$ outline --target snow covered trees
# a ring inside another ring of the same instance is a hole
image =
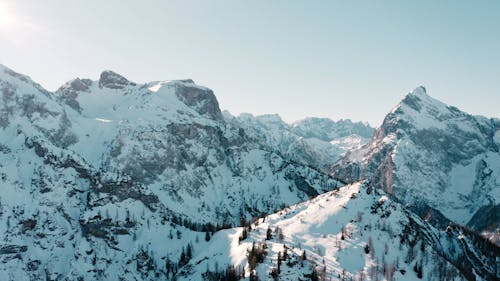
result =
[[[258,263],[262,263],[267,253],[266,248],[267,250],[267,245],[264,243],[259,243],[257,244],[254,242],[251,249],[247,251],[247,256],[249,268],[252,272],[253,271]]]
[[[184,248],[182,249],[178,264],[179,267],[181,267],[185,265],[191,260],[192,256],[192,246],[189,242],[188,245]]]
[[[229,266],[227,268],[221,271],[215,270],[217,271],[210,271],[208,270],[204,273],[202,275],[203,279],[209,281],[237,281],[243,279],[245,274],[244,270],[241,270],[239,267]]]
[[[251,230],[251,229],[250,225],[243,227],[242,233],[240,234],[239,238],[239,242],[241,242],[241,241],[246,239],[247,238],[249,233]]]

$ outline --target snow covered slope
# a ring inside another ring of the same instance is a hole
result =
[[[267,227],[287,229],[280,235],[271,233],[272,253],[287,244],[289,255],[282,272],[289,270],[291,278],[309,276],[316,265],[300,261],[296,245],[299,241],[312,261],[318,261],[323,248],[314,249],[324,242],[329,249],[328,233],[337,233],[343,224],[355,234],[337,243],[349,251],[328,250],[332,257],[326,258],[327,272],[336,273],[345,268],[351,274],[372,267],[375,256],[363,264],[344,261],[357,254],[364,238],[355,239],[356,228],[349,228],[352,214],[338,204],[353,204],[368,216],[362,222],[377,221],[378,210],[370,216],[366,210],[383,195],[372,193],[360,200],[351,198],[362,186],[358,184],[345,189],[337,194],[319,195],[339,187],[341,183],[322,171],[321,167],[336,159],[348,149],[363,144],[363,134],[347,129],[339,140],[309,135],[302,124],[300,133],[273,116],[235,118],[221,112],[216,98],[212,91],[189,80],[165,81],[137,84],[112,71],[104,71],[98,81],[76,78],[52,94],[25,76],[0,65],[0,280],[161,280],[182,279],[195,280],[218,279],[226,264],[245,267],[245,251],[250,242],[262,238],[262,230],[253,231],[238,245],[241,228],[231,228],[238,224],[247,225],[250,219],[285,209],[282,214],[275,213],[251,228]],[[476,275],[487,278],[491,272],[489,244],[478,244],[473,233],[469,233],[457,226],[450,228],[447,235],[456,238],[461,233],[466,238],[445,244],[440,233],[395,203],[398,215],[386,221],[399,232],[402,228],[396,223],[400,219],[407,224],[410,244],[424,237],[436,252],[431,258],[448,265],[445,274],[454,274],[456,267],[466,276]],[[250,263],[260,262],[256,273],[267,277],[272,255],[262,256],[262,249],[256,244]],[[475,222],[479,225],[491,225],[487,217],[480,216]],[[220,265],[207,264],[205,257],[212,258],[214,253]],[[418,273],[422,263],[430,273],[429,261],[421,262],[415,266]],[[241,274],[242,270],[230,268],[225,274]],[[303,219],[305,227],[300,229],[294,219]],[[411,261],[405,276],[413,276],[409,267],[416,265]],[[463,258],[464,264],[455,262],[457,255]],[[288,210],[286,206],[304,202]],[[284,220],[285,212],[294,220]],[[384,252],[374,245],[377,254]],[[486,211],[495,212],[488,205]]]
[[[360,149],[352,151],[332,169],[334,176],[349,182],[361,178],[369,179],[373,185],[386,191],[405,203],[412,205],[413,210],[423,216],[429,216],[436,226],[446,227],[448,220],[474,228],[498,243],[500,224],[498,217],[500,194],[500,144],[496,136],[500,133],[500,120],[470,115],[430,97],[423,87],[419,87],[405,97],[386,117],[382,125],[376,132],[371,141]]]
[[[75,155],[93,178],[117,181],[126,180],[155,195],[159,203],[195,222],[230,223],[239,222],[240,217],[250,217],[301,201],[338,185],[326,175],[311,167],[291,161],[260,141],[247,135],[244,129],[224,120],[215,97],[210,89],[195,84],[190,80],[155,82],[139,85],[111,71],[103,72],[99,80],[75,79],[65,84],[55,93],[49,93],[26,77],[2,67],[1,78],[3,98],[1,103],[3,132],[0,142],[9,155],[16,158],[20,149],[27,150],[36,145],[42,153],[32,153],[36,158],[48,157],[53,147],[67,154]],[[6,173],[12,177],[23,177],[22,181],[28,186],[35,168],[22,162]],[[28,156],[25,161],[34,162]]]
[[[193,258],[179,273],[180,280],[204,280],[229,275],[227,269],[234,269],[238,278],[248,280],[254,276],[258,276],[259,280],[269,280],[276,276],[280,280],[313,280],[314,275],[325,280],[464,280],[474,278],[478,280],[492,280],[496,278],[496,257],[473,247],[474,240],[466,231],[457,226],[451,227],[446,231],[436,229],[404,207],[388,198],[385,194],[361,183],[355,183],[290,207],[258,220],[248,228],[240,228],[221,231],[214,236],[205,249],[195,253]]]
[[[247,135],[244,129],[225,121],[212,91],[189,80],[156,82],[137,84],[111,71],[103,72],[98,81],[75,79],[65,84],[55,93],[48,92],[27,77],[0,65],[0,185],[2,192],[0,199],[0,280],[62,279],[81,280],[114,279],[118,271],[128,280],[155,278],[156,274],[163,274],[165,258],[178,253],[191,240],[182,238],[200,236],[215,231],[307,199],[337,187],[339,183],[313,167],[289,160],[259,141]],[[172,231],[177,239],[175,246],[163,243]],[[154,255],[155,266],[148,264]],[[138,257],[146,263],[137,265]],[[149,247],[159,251],[152,254]]]

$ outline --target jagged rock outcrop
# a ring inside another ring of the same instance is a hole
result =
[[[208,116],[216,120],[222,120],[222,114],[217,100],[212,90],[202,87],[195,85],[192,80],[182,80],[175,83],[175,94],[182,102],[196,110],[199,114]]]
[[[99,87],[103,88],[116,89],[122,89],[129,85],[133,86],[137,85],[135,83],[131,82],[124,77],[112,71],[107,70],[102,72],[99,79]],[[84,87],[79,87],[82,88]]]

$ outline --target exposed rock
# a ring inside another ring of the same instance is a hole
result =
[[[40,260],[31,260],[31,262],[30,260],[26,266],[28,271],[34,271],[38,270],[39,266],[40,266],[41,262]]]
[[[107,70],[101,73],[99,81],[99,87],[103,88],[116,89],[122,89],[130,85],[135,86],[136,84],[132,82],[131,82],[124,77],[112,71]]]
[[[28,230],[33,230],[36,226],[37,225],[37,221],[34,219],[28,219],[21,222],[23,227],[23,232],[30,231]]]
[[[222,114],[220,110],[218,102],[212,90],[206,88],[202,88],[191,83],[192,79],[188,81],[190,82],[178,83],[174,86],[176,87],[175,93],[178,98],[187,105],[196,110],[199,114],[206,115],[216,120],[222,120]]]
[[[67,83],[61,87],[56,91],[59,100],[78,112],[82,112],[82,108],[77,100],[78,96],[81,92],[88,92],[93,82],[89,79],[83,79],[77,78]]]
[[[0,255],[13,254],[22,253],[27,251],[28,249],[28,247],[24,245],[21,246],[17,245],[6,245],[1,247],[0,248]]]

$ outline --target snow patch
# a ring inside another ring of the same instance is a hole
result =
[[[113,121],[109,119],[99,118],[95,118],[95,120],[103,123],[109,123]]]

